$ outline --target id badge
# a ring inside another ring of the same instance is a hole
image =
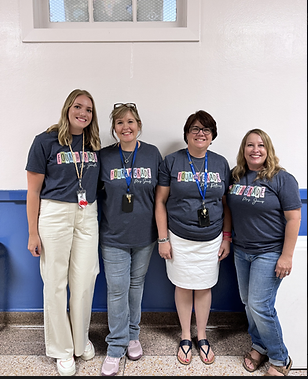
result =
[[[87,200],[86,199],[86,191],[84,190],[78,190],[77,192],[78,204],[81,209],[84,209],[88,204]]]
[[[209,214],[208,209],[204,207],[205,208],[202,208],[198,209],[198,218],[199,226],[202,227],[208,227],[210,224]]]
[[[128,213],[133,211],[134,196],[135,195],[131,193],[127,193],[123,195],[122,200],[122,211]]]

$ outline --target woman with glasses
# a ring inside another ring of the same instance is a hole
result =
[[[283,279],[291,274],[293,256],[301,221],[301,209],[302,205],[299,193],[298,184],[294,177],[279,165],[279,161],[269,135],[260,129],[252,129],[245,134],[240,145],[237,157],[237,164],[232,170],[232,184],[228,193],[227,199],[232,215],[234,257],[240,295],[242,301],[244,305],[248,321],[248,332],[252,340],[251,349],[244,358],[243,365],[247,371],[254,372],[265,362],[269,360],[270,366],[265,376],[287,376],[292,366],[292,360],[284,343],[282,331],[275,307],[276,294]]]
[[[229,210],[226,203],[226,195],[229,183],[230,171],[227,160],[222,156],[208,149],[212,142],[217,136],[216,122],[211,115],[202,109],[189,116],[184,126],[184,137],[187,147],[179,150],[166,156],[159,169],[159,180],[156,192],[156,219],[159,237],[158,242],[160,256],[165,259],[168,278],[175,286],[175,302],[181,327],[181,339],[177,357],[180,363],[187,365],[191,362],[192,339],[191,334],[191,321],[193,307],[195,312],[197,328],[197,336],[200,358],[206,365],[214,363],[215,357],[206,336],[206,330],[211,304],[211,289],[217,282],[220,262],[229,255],[231,238],[231,219]]]
[[[135,104],[131,103],[116,103],[110,115],[111,123],[111,134],[117,142],[102,149],[100,157],[102,162],[100,176],[103,187],[102,202],[102,215],[100,225],[100,242],[107,285],[107,301],[109,333],[105,339],[108,345],[107,356],[103,363],[101,373],[105,376],[112,376],[118,372],[120,359],[126,354],[130,360],[138,360],[143,354],[139,338],[142,300],[145,276],[147,272],[152,252],[157,239],[157,231],[154,212],[155,191],[158,179],[158,167],[162,160],[161,155],[157,147],[139,140],[142,128],[142,123]]]

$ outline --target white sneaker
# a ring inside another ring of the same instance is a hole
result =
[[[74,357],[70,357],[72,358],[64,359],[57,359],[57,367],[58,371],[61,376],[71,376],[75,374],[76,372],[75,362]]]
[[[95,355],[95,350],[93,345],[91,341],[89,340],[87,344],[84,352],[81,356],[82,359],[86,361],[92,359]]]
[[[102,365],[101,374],[103,376],[112,376],[116,375],[119,369],[119,363],[121,358],[114,358],[107,356],[106,357]]]
[[[139,340],[131,340],[129,343],[127,350],[127,354],[129,359],[133,360],[137,360],[141,358],[143,354],[142,348],[140,343]]]

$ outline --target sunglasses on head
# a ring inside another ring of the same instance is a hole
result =
[[[114,105],[114,109],[118,108],[122,106],[124,106],[128,108],[132,108],[136,110],[136,104],[134,103],[115,103]]]

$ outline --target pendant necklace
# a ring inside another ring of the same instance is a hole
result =
[[[133,211],[134,198],[134,194],[130,192],[130,183],[131,185],[133,166],[135,161],[138,148],[138,142],[136,142],[135,150],[130,154],[128,158],[124,158],[123,152],[121,148],[121,145],[119,143],[119,151],[124,171],[125,178],[127,186],[127,189],[125,194],[123,195],[122,200],[122,211],[128,213]],[[127,170],[125,166],[125,162],[126,164],[133,152],[134,153],[131,166],[131,169]]]
[[[122,152],[124,159],[125,164],[128,164],[129,160],[132,155],[134,151],[131,152],[128,157],[126,157],[123,150],[122,151]]]
[[[204,164],[205,162],[203,158],[202,157],[203,161],[202,165],[200,169],[200,171],[198,168],[194,160],[191,158],[192,161],[197,170],[198,173],[199,171],[200,183],[201,187],[204,187],[204,175],[202,175]]]

